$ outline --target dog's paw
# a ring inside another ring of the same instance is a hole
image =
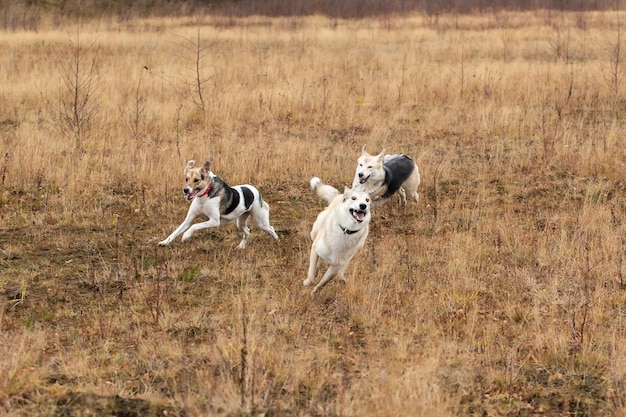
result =
[[[158,246],[164,247],[162,246],[168,246],[170,242],[168,240],[164,240],[160,242],[159,241]]]
[[[307,279],[303,281],[303,285],[305,286],[309,286],[313,284],[312,283],[311,280],[307,278]]]
[[[182,242],[184,242],[190,239],[192,235],[192,233],[185,232],[187,233],[184,233],[181,239]]]

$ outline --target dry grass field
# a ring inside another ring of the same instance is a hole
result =
[[[537,12],[388,17],[365,19],[229,17],[89,21],[62,26],[43,21],[37,31],[0,31],[0,416],[208,416],[626,416],[626,14]],[[413,156],[422,171],[421,201],[401,208],[397,200],[373,211],[371,235],[346,272],[347,283],[331,282],[312,300],[303,284],[308,264],[311,225],[324,204],[312,194],[307,181],[315,174],[340,188],[350,183],[362,145]],[[183,219],[189,204],[181,197],[185,161],[211,159],[214,171],[232,185],[251,182],[263,192],[280,242],[254,227],[246,250],[236,250],[240,237],[233,224],[197,233],[189,242],[175,241],[167,248],[156,247]]]

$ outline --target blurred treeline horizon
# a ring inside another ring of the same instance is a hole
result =
[[[422,13],[435,16],[441,13],[456,13],[463,14],[495,12],[506,10],[513,11],[545,10],[570,11],[618,10],[622,7],[620,0],[422,0],[247,0],[17,0],[0,0],[0,28],[4,30],[37,30],[40,23],[44,20],[60,25],[77,18],[93,18],[116,17],[122,20],[137,18],[173,16],[184,16],[208,14],[242,17],[251,15],[280,16],[295,16],[324,15],[335,18],[350,19],[410,13]]]

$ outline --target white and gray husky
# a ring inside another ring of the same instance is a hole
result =
[[[317,176],[310,180],[310,185],[317,195],[328,202],[329,204],[323,211],[319,213],[313,225],[311,232],[312,245],[307,279],[303,283],[306,287],[314,284],[318,273],[321,259],[330,266],[327,271],[311,292],[311,296],[335,277],[344,281],[344,272],[352,258],[364,245],[369,232],[369,224],[371,219],[370,206],[370,198],[367,193],[353,190],[346,188],[343,194],[333,187],[322,182]]]
[[[243,233],[243,238],[237,247],[244,250],[250,231],[246,221],[250,215],[259,228],[269,233],[277,241],[279,238],[270,224],[269,215],[269,205],[262,200],[260,192],[254,186],[246,184],[230,187],[210,170],[210,162],[206,161],[203,167],[195,167],[195,160],[189,160],[184,170],[185,178],[185,185],[183,192],[187,200],[191,202],[186,218],[181,225],[164,240],[158,243],[159,247],[169,245],[177,236],[184,232],[182,238],[183,242],[189,239],[194,232],[206,228],[215,227],[235,221],[239,230]],[[192,224],[198,216],[206,216],[208,220],[200,223]]]
[[[353,180],[352,189],[362,191],[369,194],[375,206],[381,205],[389,199],[397,191],[403,203],[406,207],[407,199],[406,194],[415,201],[419,201],[419,196],[417,189],[421,181],[419,170],[412,158],[403,154],[385,155],[385,149],[377,155],[372,155],[367,152],[364,146],[357,162],[357,166]]]

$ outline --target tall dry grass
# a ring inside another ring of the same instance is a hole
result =
[[[462,16],[414,16],[346,21],[323,18],[190,18],[84,22],[80,27],[0,33],[1,233],[0,283],[4,295],[0,323],[0,409],[3,415],[47,415],[105,411],[73,397],[79,393],[144,399],[151,405],[141,414],[234,415],[275,414],[298,415],[626,415],[626,287],[624,266],[626,233],[623,51],[620,14],[538,12]],[[308,189],[308,179],[315,174],[338,186],[350,183],[359,149],[366,143],[370,149],[412,154],[422,171],[421,201],[404,210],[394,202],[376,211],[367,245],[347,270],[347,285],[331,283],[312,301],[302,286],[308,260],[310,226],[323,206]],[[186,160],[211,158],[215,171],[230,183],[252,182],[262,190],[281,241],[277,244],[256,229],[245,252],[234,251],[238,238],[233,225],[198,234],[189,242],[158,250],[155,245],[180,223],[187,208],[179,193]],[[57,104],[71,93],[58,67],[70,63],[84,76],[83,64],[95,61],[94,118],[79,144],[63,130]],[[198,106],[197,81],[206,104]],[[77,47],[85,61],[72,60]]]

